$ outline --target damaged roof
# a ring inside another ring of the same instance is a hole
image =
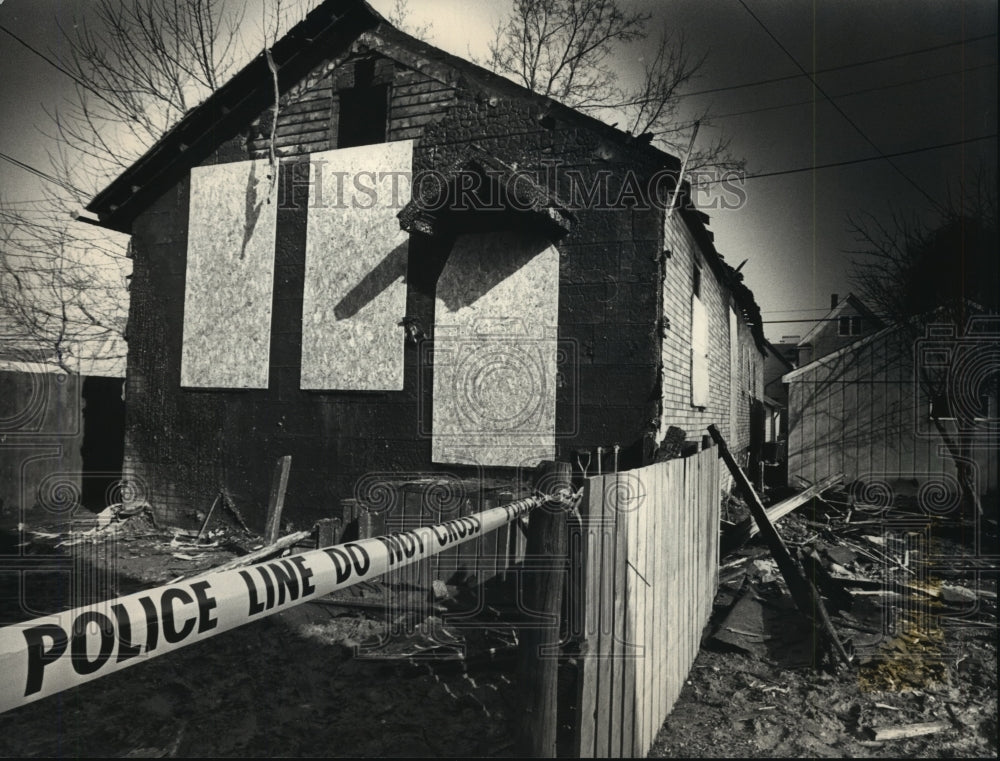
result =
[[[365,33],[373,32],[394,47],[393,56],[409,67],[461,89],[485,91],[536,105],[540,115],[582,126],[603,137],[648,156],[649,165],[680,171],[679,159],[651,145],[644,137],[637,137],[526,88],[469,61],[450,54],[396,29],[364,0],[324,0],[270,48],[281,94],[286,92],[323,61],[345,51]],[[264,50],[233,77],[187,114],[144,154],[91,200],[86,209],[98,216],[98,225],[130,235],[133,220],[168,187],[181,179],[190,168],[204,161],[219,145],[231,138],[274,102],[274,80]],[[694,208],[687,192],[679,210],[693,233],[718,279],[731,290],[762,354],[765,346],[759,308],[739,272],[729,266],[715,249],[706,214]]]
[[[283,94],[320,63],[344,51],[364,33],[378,30],[379,36],[397,48],[393,52],[400,62],[420,72],[461,89],[485,91],[531,103],[553,118],[576,123],[629,147],[643,149],[652,164],[678,170],[681,162],[647,142],[528,89],[475,64],[434,47],[395,28],[363,0],[325,0],[269,49],[278,73],[279,89]],[[274,84],[266,53],[262,52],[198,106],[191,110],[143,155],[90,201],[86,209],[98,216],[99,225],[128,234],[133,220],[162,190],[164,184],[178,179],[186,170],[204,160],[218,145],[234,136],[249,122],[274,103]]]

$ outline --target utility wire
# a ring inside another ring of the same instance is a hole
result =
[[[997,139],[998,133],[992,134],[913,149],[885,154],[880,152],[878,156],[854,159],[783,170],[746,175],[742,177],[729,177],[705,181],[694,184],[695,188],[722,182],[731,182],[805,172],[820,169],[832,168],[881,160],[894,157],[909,155],[980,141]]]
[[[92,90],[91,86],[84,82],[71,72],[58,63],[47,56],[29,43],[13,32],[0,24],[0,30],[11,37],[31,52],[46,62],[51,66],[88,90]]]
[[[876,145],[860,127],[826,92],[798,61],[795,57],[778,39],[763,22],[749,7],[744,0],[738,0],[748,13],[812,84],[815,88],[871,147],[885,160],[890,164],[902,178],[928,200],[935,209],[941,210],[941,205],[917,183],[911,178]]]
[[[980,65],[898,82],[841,93],[831,96],[838,99],[905,86],[976,71],[995,67],[999,64],[995,61]],[[815,100],[809,99],[729,113],[711,115],[712,119],[728,118],[812,104]]]
[[[57,184],[63,187],[67,187],[66,183],[28,164],[10,156],[0,151],[0,159],[4,160],[22,169],[50,182]],[[69,186],[76,192],[82,193],[83,192],[73,186]]]
[[[910,56],[996,37],[996,32],[942,44],[875,58],[815,70],[814,74],[823,74]],[[724,86],[683,93],[683,97],[706,94],[741,89],[797,79],[803,76],[803,74],[793,74],[734,85]]]

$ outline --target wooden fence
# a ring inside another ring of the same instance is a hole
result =
[[[581,638],[576,749],[578,757],[644,757],[679,694],[699,648],[701,633],[710,615],[718,578],[718,546],[721,465],[714,447],[689,457],[662,462],[630,471],[588,478],[581,508],[582,531],[571,531],[571,555],[582,558],[572,569],[571,623]]]

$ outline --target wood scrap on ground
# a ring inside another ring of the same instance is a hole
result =
[[[774,523],[821,494],[843,480],[843,473],[831,475],[810,486],[801,492],[766,508],[767,519]],[[723,540],[723,554],[730,552],[758,534],[760,530],[759,525],[753,520],[751,515],[726,531]]]
[[[951,724],[944,721],[937,721],[933,722],[926,722],[907,725],[877,728],[873,728],[874,741],[882,741],[905,739],[940,732],[951,728]]]
[[[851,659],[840,640],[818,591],[789,553],[780,536],[768,518],[767,513],[751,484],[735,461],[718,429],[713,425],[708,425],[708,431],[719,447],[720,453],[748,505],[755,520],[787,584],[792,597],[802,614],[813,621],[828,645],[844,665],[851,666]]]

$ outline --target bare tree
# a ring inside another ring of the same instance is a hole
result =
[[[124,351],[123,334],[128,302],[126,283],[128,265],[125,239],[98,233],[72,217],[100,189],[131,164],[189,110],[223,84],[250,55],[255,41],[267,47],[304,11],[307,0],[265,0],[259,24],[246,17],[246,5],[219,0],[91,0],[85,16],[64,27],[55,55],[75,86],[67,100],[48,111],[49,123],[39,129],[50,142],[48,180],[43,199],[33,209],[0,201],[0,305],[4,321],[26,341],[33,342],[67,370],[82,356],[120,358]]]
[[[625,10],[617,0],[515,0],[511,13],[497,26],[485,64],[496,72],[509,77],[533,91],[555,99],[571,107],[608,119],[623,113],[627,131],[634,135],[647,134],[671,152],[685,154],[695,122],[707,127],[711,118],[707,111],[683,120],[680,114],[680,97],[705,63],[705,56],[693,56],[683,35],[663,32],[652,55],[644,59],[642,75],[637,86],[623,86],[616,64],[630,45],[647,38],[652,14]],[[689,159],[689,168],[741,169],[745,162],[730,155],[728,139],[722,138],[696,148]]]
[[[965,350],[977,352],[979,365],[994,369],[979,379],[979,391],[996,400],[1000,381],[999,350],[996,337],[989,339],[966,333],[970,316],[1000,314],[1000,281],[995,261],[998,248],[996,174],[981,170],[940,211],[938,219],[930,223],[896,213],[885,223],[869,213],[849,219],[857,244],[850,277],[860,297],[896,329],[898,351],[913,362],[922,398],[929,401],[927,414],[955,465],[965,507],[981,515],[982,509],[974,482],[970,447],[988,433],[982,424],[991,425],[982,399],[968,399],[970,388],[955,382],[969,358]],[[927,364],[912,354],[930,325],[949,325],[957,343],[948,365]]]
[[[80,372],[82,362],[98,358],[106,365],[123,361],[125,353],[123,335],[127,306],[125,287],[128,264],[123,254],[124,241],[89,229],[75,230],[49,203],[29,211],[0,203],[0,314],[26,356],[34,360],[53,362],[67,372]]]
[[[392,25],[418,39],[425,40],[432,34],[433,26],[432,22],[417,24],[410,19],[411,11],[408,0],[395,0],[392,10],[387,15],[387,19]]]

